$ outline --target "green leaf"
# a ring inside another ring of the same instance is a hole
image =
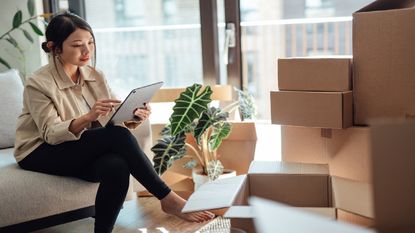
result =
[[[5,60],[0,57],[0,63],[7,67],[9,69],[11,69],[11,67]]]
[[[30,16],[34,16],[34,10],[35,6],[34,4],[34,0],[28,0],[27,4],[27,8],[30,15]]]
[[[20,10],[18,10],[15,14],[13,18],[13,28],[16,28],[20,26],[22,22],[22,11]]]
[[[24,29],[21,29],[26,38],[32,43],[34,42],[33,37],[29,34],[31,33],[26,32],[28,31]]]
[[[181,158],[185,155],[186,151],[186,146],[185,141],[186,137],[183,131],[182,133],[175,136],[167,136],[159,140],[156,145],[154,145],[151,149],[155,155],[153,159],[154,164],[154,168],[157,174],[161,175],[172,165],[174,161]]]
[[[179,98],[175,100],[175,105],[173,108],[173,112],[170,118],[171,130],[172,135],[176,135],[178,134],[202,114],[203,111],[207,110],[208,105],[211,101],[210,97],[212,93],[211,88],[208,86],[199,94],[202,86],[199,84],[195,84],[190,87],[187,87],[185,91],[180,94]]]
[[[223,166],[219,160],[212,160],[208,162],[207,169],[208,176],[210,181],[216,180],[223,172],[224,167]]]
[[[226,122],[222,122],[220,123],[215,125],[213,129],[214,129],[208,141],[209,141],[209,149],[210,151],[214,151],[218,149],[221,144],[223,140],[224,139],[225,139],[229,136],[231,131],[231,127],[230,123]]]
[[[18,43],[17,42],[14,38],[10,36],[9,38],[6,38],[7,41],[15,47],[17,48],[18,47]]]
[[[37,35],[41,36],[45,35],[43,33],[34,23],[30,22],[29,23],[30,25],[33,30]]]
[[[201,136],[205,133],[208,128],[214,124],[220,121],[225,121],[227,118],[229,114],[227,112],[223,112],[218,108],[212,107],[208,109],[209,110],[203,112],[194,131],[194,137],[195,137],[198,144],[200,145],[200,140]]]
[[[235,90],[238,94],[239,108],[242,120],[249,119],[254,119],[256,114],[255,98],[247,91],[242,91],[236,88],[234,88]]]

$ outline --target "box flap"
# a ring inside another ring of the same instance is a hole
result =
[[[341,233],[375,233],[374,230],[367,229],[352,225],[334,221],[317,215],[308,213],[279,203],[259,198],[253,197],[248,201],[253,207],[253,211],[255,216],[254,221],[258,233],[271,233],[280,232],[301,233],[334,233],[332,232]]]
[[[181,212],[185,213],[206,210],[220,209],[232,206],[239,192],[243,187],[246,181],[246,175],[241,175],[239,176],[216,180],[203,185],[196,191],[192,194]]]
[[[413,8],[415,5],[415,1],[413,0],[378,0],[373,2],[359,10],[356,12],[367,12],[376,11],[389,10],[396,9]]]
[[[248,174],[277,174],[281,173],[286,174],[314,174],[319,175],[317,174],[327,175],[329,174],[328,165],[324,164],[316,164],[294,163],[287,162],[271,161],[253,161],[250,166]]]
[[[371,184],[352,180],[334,176],[331,177],[334,203],[334,207],[348,211],[357,214],[371,218],[374,218],[373,199],[373,188]]]
[[[224,216],[226,218],[252,218],[254,217],[251,206],[231,206],[227,211]]]

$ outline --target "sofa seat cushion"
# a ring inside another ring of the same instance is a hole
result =
[[[33,172],[21,169],[17,164],[13,156],[13,148],[0,150],[0,227],[6,226],[61,213],[77,209],[94,205],[98,184],[84,181],[76,178],[56,176]]]
[[[1,114],[0,121],[0,148],[5,148],[14,146],[16,124],[18,117],[22,111],[23,103],[23,85],[20,77],[17,70],[12,69],[5,72],[0,73],[0,98],[2,102],[0,105],[0,110]]]

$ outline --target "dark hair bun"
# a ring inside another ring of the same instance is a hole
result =
[[[51,52],[51,51],[47,46],[47,42],[43,42],[41,45],[42,49],[47,53]]]

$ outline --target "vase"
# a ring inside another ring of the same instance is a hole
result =
[[[192,177],[194,182],[194,189],[195,191],[202,185],[210,181],[208,177],[208,176],[203,174],[203,169],[193,169],[192,173]],[[223,172],[217,179],[220,179],[232,177],[236,176],[236,171],[231,169],[224,169]]]

